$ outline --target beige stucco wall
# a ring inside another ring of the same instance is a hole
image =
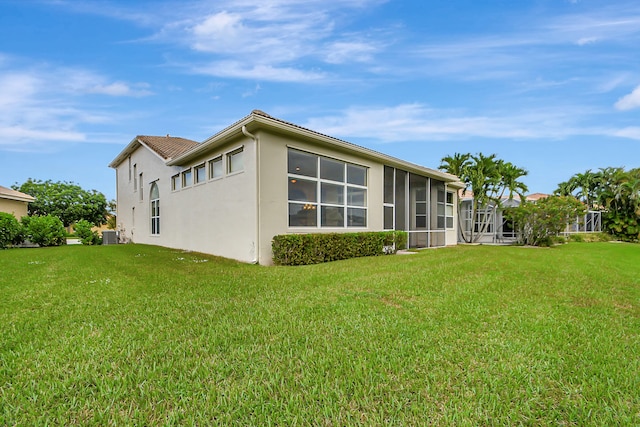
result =
[[[267,265],[272,264],[271,243],[275,235],[289,233],[383,231],[384,164],[376,158],[356,154],[351,150],[289,133],[278,133],[271,129],[256,128],[252,131],[257,141],[242,134],[210,149],[199,157],[179,166],[167,166],[164,160],[145,147],[140,147],[131,154],[131,169],[136,164],[136,174],[143,172],[142,201],[139,188],[134,191],[133,175],[129,181],[129,163],[126,159],[117,168],[117,184],[118,228],[123,239],[133,242],[151,244],[218,255],[246,262],[256,262]],[[287,151],[289,147],[367,167],[367,226],[358,228],[330,228],[288,227]],[[226,172],[226,154],[240,147],[244,148],[244,171],[234,174],[226,174],[221,178],[209,180],[209,160],[222,155]],[[208,165],[206,182],[175,191],[171,190],[171,176],[204,162]],[[152,182],[157,182],[160,194],[160,235],[151,235],[149,194]],[[456,244],[456,228],[446,231],[446,245]],[[457,227],[457,217],[453,222]]]
[[[166,166],[162,159],[145,147],[138,148],[131,156],[131,163],[136,165],[136,173],[143,173],[143,199],[140,200],[139,190],[133,190],[133,178],[129,181],[127,159],[117,168],[118,196],[118,227],[121,231],[121,238],[137,243],[154,244],[180,249],[214,254],[246,262],[257,262],[256,217],[255,142],[247,137],[232,141],[183,166]],[[226,174],[221,178],[205,182],[175,191],[171,190],[171,177],[184,170],[223,154],[223,162],[226,171],[226,153],[244,146],[244,171],[233,174]],[[160,235],[152,235],[150,227],[150,202],[149,195],[152,181],[157,183],[160,195]]]
[[[0,212],[12,214],[19,220],[24,216],[26,216],[28,212],[27,205],[28,207],[28,202],[19,201],[1,198],[0,199]]]
[[[24,216],[27,216],[27,208],[28,202],[22,202],[17,200],[13,200],[0,198],[0,212],[4,212],[12,214],[15,216],[18,221]]]
[[[383,165],[345,151],[340,151],[321,143],[308,142],[298,138],[294,139],[289,136],[258,131],[255,135],[259,138],[260,176],[259,198],[260,220],[260,264],[272,264],[271,249],[271,241],[275,235],[291,233],[305,233],[373,231],[381,231],[383,227],[383,212],[382,208],[383,200]],[[287,151],[288,147],[297,149],[363,166],[368,168],[367,215],[367,227],[349,228],[330,228],[288,227],[288,220]]]

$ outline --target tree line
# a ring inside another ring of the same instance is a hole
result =
[[[98,234],[90,229],[94,226],[104,225],[109,220],[113,221],[110,209],[114,209],[114,202],[109,203],[103,194],[95,190],[86,190],[72,182],[54,182],[50,180],[43,181],[30,178],[21,185],[16,184],[12,185],[13,189],[34,197],[35,201],[29,203],[27,209],[29,214],[18,221],[12,214],[0,213],[0,248],[21,243],[26,240],[41,246],[53,246],[63,244],[66,236],[65,227],[75,226],[76,235],[86,244],[95,244],[99,242]]]
[[[463,197],[468,194],[472,197],[470,213],[473,225],[468,229],[462,226],[461,201],[458,202],[458,224],[462,240],[469,243],[477,242],[489,228],[492,219],[490,215],[478,215],[482,211],[502,209],[507,219],[512,221],[516,228],[519,241],[525,244],[549,244],[552,237],[562,231],[567,224],[591,209],[603,211],[603,229],[619,239],[633,241],[640,239],[640,168],[627,171],[623,168],[604,168],[596,172],[588,171],[574,175],[567,181],[559,184],[553,195],[533,203],[527,203],[525,196],[528,189],[521,179],[528,175],[526,170],[492,155],[460,153],[441,158],[440,169],[459,177],[464,186],[461,193]],[[520,204],[515,207],[507,207],[504,202],[518,197]]]

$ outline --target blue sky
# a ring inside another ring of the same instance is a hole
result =
[[[611,166],[640,167],[640,2],[632,1],[547,0],[516,1],[502,0],[218,0],[214,1],[146,0],[1,0],[0,5],[0,185],[9,186],[31,178],[71,181],[115,199],[115,172],[106,166],[137,134],[179,136],[201,141],[258,108],[276,117],[435,169],[443,156],[461,152],[494,154],[530,171],[525,180],[531,192],[551,192],[574,173]]]

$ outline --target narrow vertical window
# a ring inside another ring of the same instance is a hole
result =
[[[184,188],[188,187],[192,185],[192,169],[188,169],[182,172],[182,187]]]
[[[179,190],[180,188],[180,176],[181,175],[177,174],[171,177],[171,190],[174,191]]]
[[[206,179],[206,171],[205,164],[203,163],[194,167],[194,174],[195,182],[196,184],[204,182]]]
[[[133,167],[133,180],[134,178],[133,187],[134,191],[137,191],[137,164],[134,164]]]
[[[155,182],[151,184],[150,195],[150,211],[151,233],[153,235],[160,235],[160,215],[159,192],[157,184]]]
[[[222,156],[219,156],[209,161],[209,178],[212,179],[218,178],[222,177],[224,173]]]
[[[446,228],[450,229],[454,228],[454,193],[449,191],[448,191],[446,195],[445,216]]]
[[[241,171],[244,169],[243,154],[243,149],[242,147],[229,153],[227,156],[228,173],[233,173]]]
[[[139,181],[140,197],[140,201],[144,200],[143,199],[143,175],[142,171],[139,175]]]

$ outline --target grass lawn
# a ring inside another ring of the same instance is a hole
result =
[[[247,265],[209,256],[144,245],[80,246],[0,251],[0,425],[354,425],[640,425],[640,245],[605,243],[573,243],[550,249],[512,247],[466,246],[422,251],[415,255],[365,258],[305,267],[266,267]]]

